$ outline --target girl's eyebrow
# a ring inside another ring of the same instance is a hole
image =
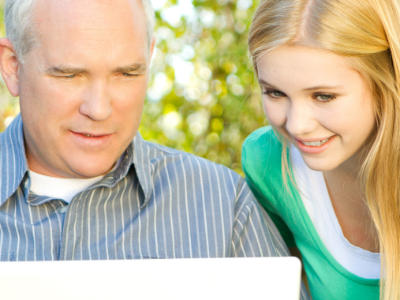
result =
[[[322,89],[325,90],[339,89],[343,89],[344,87],[339,85],[335,86],[325,85],[318,85],[320,86],[315,86],[303,89],[303,91],[307,91],[322,90]],[[262,79],[259,79],[259,81],[260,85],[276,89],[280,90],[278,88]]]
[[[342,86],[334,86],[322,85],[320,86],[316,86],[308,88],[302,89],[305,91],[315,90],[326,89],[341,89],[344,87]]]
[[[277,88],[273,85],[269,83],[262,79],[259,79],[259,84],[263,86],[267,86],[275,89],[279,89]]]

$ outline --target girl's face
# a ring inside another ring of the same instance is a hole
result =
[[[375,124],[372,94],[365,81],[359,73],[350,67],[347,59],[330,51],[300,46],[283,46],[262,56],[257,65],[258,71],[258,76],[263,93],[263,100],[265,111],[270,123],[290,142],[299,149],[304,161],[311,169],[319,171],[329,171],[338,167],[359,162],[362,147],[371,135]]]

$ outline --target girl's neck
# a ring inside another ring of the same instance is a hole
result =
[[[349,242],[356,246],[372,252],[379,252],[378,236],[367,205],[364,199],[363,190],[359,180],[359,175],[361,166],[358,162],[352,164],[342,165],[333,170],[323,172],[325,180],[333,208],[344,235]]]

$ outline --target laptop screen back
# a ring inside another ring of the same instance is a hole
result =
[[[1,299],[15,300],[30,299],[72,299],[76,300],[85,299],[134,299],[153,300],[157,299],[190,300],[212,300],[228,299],[232,300],[271,299],[298,300],[300,293],[301,263],[297,258],[291,257],[283,258],[235,258],[138,260],[92,261],[23,262],[0,262],[0,281]]]

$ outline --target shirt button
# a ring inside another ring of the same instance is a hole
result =
[[[25,180],[24,185],[25,188],[28,188],[29,182],[28,180]]]
[[[63,214],[67,212],[68,208],[68,206],[64,206],[66,207],[62,207],[60,210],[60,214],[61,213]]]

